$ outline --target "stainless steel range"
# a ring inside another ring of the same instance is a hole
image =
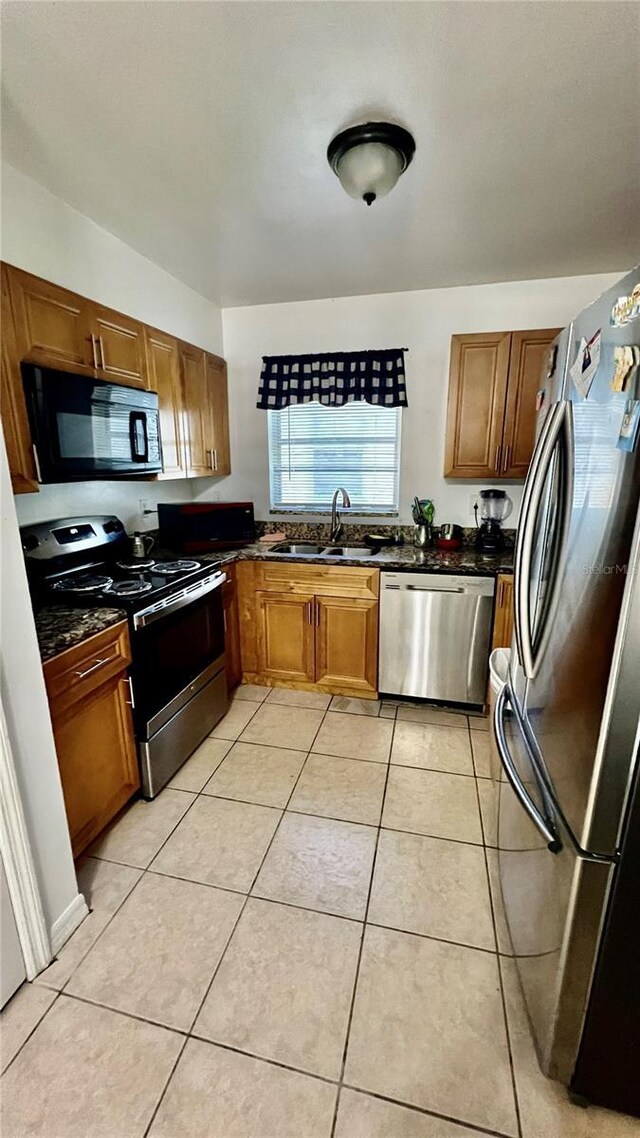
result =
[[[122,608],[128,613],[133,661],[131,671],[134,719],[144,795],[153,798],[224,715],[228,705],[224,650],[224,627],[221,586],[226,578],[218,562],[204,563],[195,559],[134,558],[122,523],[117,517],[108,515],[58,519],[20,529],[31,590],[37,603],[62,603],[74,606],[106,606]]]

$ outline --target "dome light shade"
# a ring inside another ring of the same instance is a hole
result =
[[[412,160],[415,149],[415,141],[408,131],[396,125],[385,123],[369,123],[347,129],[336,136],[329,145],[327,153],[328,160],[346,192],[352,197],[362,199],[369,205],[378,198],[388,194]]]

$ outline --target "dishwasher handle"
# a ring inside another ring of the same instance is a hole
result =
[[[472,591],[466,590],[463,586],[457,587],[448,587],[425,585],[405,584],[407,585],[385,583],[382,588],[386,590],[421,592],[438,593],[461,594]]]

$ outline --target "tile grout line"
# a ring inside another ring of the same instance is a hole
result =
[[[116,1014],[120,1014],[141,1022],[146,1022],[177,1034],[184,1034],[184,1040],[150,1120],[144,1132],[145,1137],[149,1132],[183,1053],[189,1038],[201,1039],[208,1044],[212,1043],[228,1050],[235,1051],[239,1054],[252,1054],[241,1049],[206,1039],[193,1034],[194,1026],[224,958],[249,899],[252,895],[251,891],[253,888],[281,824],[286,812],[304,814],[304,812],[291,810],[289,804],[308,761],[312,754],[312,748],[324,722],[331,705],[329,703],[323,714],[310,748],[307,752],[291,791],[284,807],[274,807],[281,810],[281,815],[275,830],[262,858],[247,894],[243,894],[239,891],[227,889],[222,886],[215,886],[208,883],[195,883],[199,884],[205,884],[212,888],[218,888],[225,891],[245,896],[245,900],[227,940],[210,982],[190,1027],[186,1033],[177,1028],[168,1026],[164,1024],[125,1012],[91,1000],[68,993],[64,989],[56,990],[52,1002],[16,1053],[8,1065],[7,1070],[54,1005],[58,1002],[60,995],[64,994],[66,998],[73,999],[95,1006],[106,1008]],[[378,717],[394,723],[389,748],[389,758],[386,764],[387,768],[383,793],[381,802],[379,822],[376,827],[377,832],[375,846],[364,918],[362,922],[362,933],[353,989],[348,1026],[343,1055],[342,1069],[339,1081],[334,1080],[285,1064],[258,1055],[252,1056],[257,1060],[278,1067],[282,1067],[333,1085],[337,1085],[338,1091],[336,1099],[332,1131],[333,1136],[337,1119],[340,1091],[343,1084],[343,1079],[356,994],[365,935],[373,885],[377,853],[382,828],[382,819],[391,764],[390,759],[395,733],[395,725],[397,721],[397,708],[393,720],[389,717]],[[82,958],[74,968],[65,985],[69,983],[74,973],[100,939],[102,935],[125,903],[132,895],[146,873],[175,878],[174,875],[164,874],[152,868],[153,862],[178,827],[190,811],[197,798],[204,796],[206,798],[223,796],[208,795],[204,793],[204,787],[197,792],[188,791],[194,795],[193,800],[187,809],[164,840],[152,859],[151,863],[142,869],[138,880],[125,896],[112,915],[104,928]],[[440,1117],[449,1120],[449,1116],[439,1115],[419,1107],[391,1098],[386,1100],[412,1110],[417,1113],[433,1117]],[[210,778],[206,780],[204,785],[205,787],[228,756],[234,744],[241,740],[237,738],[233,740],[220,740],[231,744],[230,748],[217,765]],[[280,902],[274,899],[264,898],[267,903],[288,905],[291,907],[313,912],[322,912],[322,910],[315,910],[285,902]],[[479,1133],[499,1135],[499,1131],[491,1131],[473,1124],[463,1123]],[[374,1092],[368,1092],[360,1088],[351,1088],[349,1084],[344,1084],[351,1089],[358,1090],[365,1094],[369,1094],[373,1097],[385,1100],[385,1096],[378,1095]],[[242,731],[244,731],[266,700],[258,702],[255,710]],[[339,914],[333,914],[339,919],[350,920],[360,923],[356,918],[349,918]],[[460,1124],[463,1120],[450,1117],[452,1122]],[[485,868],[488,876],[487,858],[485,851]],[[423,936],[426,934],[411,934],[409,930],[397,930],[409,932],[409,935]],[[490,900],[493,914],[493,906],[491,893],[489,885]],[[305,815],[311,817],[326,817],[322,815]],[[441,938],[425,937],[425,939],[434,939],[438,940]],[[180,879],[194,883],[189,878]],[[479,804],[478,788],[476,783],[476,790]],[[265,805],[257,803],[247,803],[251,805]],[[344,819],[336,819],[336,821],[349,821]],[[477,843],[459,843],[464,844],[474,845]],[[297,748],[283,748],[285,749],[298,750]],[[137,866],[128,868],[141,869]],[[114,862],[111,864],[128,864]],[[494,936],[496,935],[494,920]],[[361,718],[376,718],[364,716]],[[97,855],[87,855],[95,858]],[[111,860],[97,858],[97,860]],[[455,840],[453,839],[439,839],[443,840]],[[476,947],[464,945],[463,947]],[[230,801],[242,801],[236,799]]]
[[[389,746],[387,767],[374,848],[373,856],[359,948],[354,975],[352,994],[350,1003],[337,1092],[330,1134],[330,1138],[335,1138],[340,1102],[356,999],[367,926],[367,920],[372,892],[385,803],[397,720],[397,713],[393,723]]]
[[[451,1123],[458,1127],[469,1129],[481,1135],[486,1135],[492,1138],[513,1138],[513,1135],[508,1135],[505,1131],[494,1130],[455,1116],[443,1114],[420,1106],[349,1083],[343,1083],[341,1088],[387,1103],[402,1107],[421,1116],[432,1118]],[[395,1138],[391,1134],[384,1138]]]
[[[506,1039],[516,1120],[518,1138],[522,1138],[522,1126],[511,1040],[500,958],[496,918],[489,867],[484,820],[482,814],[480,792],[476,775],[476,797],[481,823],[485,869],[495,944],[495,954]],[[473,756],[473,744],[470,725],[469,729],[469,740]],[[475,771],[475,758],[473,758]]]
[[[44,1012],[39,1018],[31,1030],[20,1045],[15,1053],[5,1068],[1,1070],[0,1077],[3,1079],[28,1042],[40,1026],[53,1007],[58,1001],[61,994],[60,990],[56,990],[54,998]],[[23,986],[21,984],[21,988],[17,990],[14,996],[16,996]],[[25,981],[28,983],[34,983],[31,981]],[[47,991],[53,991],[49,987]]]
[[[183,1053],[190,1038],[199,1038],[193,1034],[196,1023],[220,969],[234,935],[251,897],[253,888],[278,832],[286,811],[286,804],[281,810],[281,815],[257,868],[237,917],[230,932],[212,975],[194,1015],[175,1063],[172,1068],[143,1134],[143,1138],[147,1137],[164,1099]],[[310,754],[309,749],[287,800],[287,805],[290,800]],[[315,740],[326,715],[326,709],[323,714],[311,745]],[[251,721],[259,708],[266,702],[262,701],[245,726],[244,731]],[[202,789],[196,796],[196,800],[204,795]],[[225,755],[216,770],[221,766],[227,756]]]

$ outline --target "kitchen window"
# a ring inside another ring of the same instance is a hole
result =
[[[268,433],[271,509],[305,511],[316,513],[329,509],[334,490],[341,484],[348,490],[355,513],[398,514],[401,425],[401,408],[380,406],[355,400],[339,407],[326,407],[315,402],[293,405],[278,411],[268,411]]]

